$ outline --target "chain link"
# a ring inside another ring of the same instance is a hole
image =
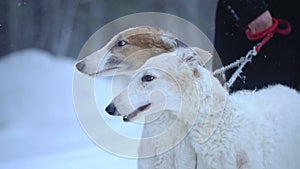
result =
[[[214,75],[222,74],[227,71],[236,67],[238,67],[231,77],[224,85],[224,86],[228,91],[230,87],[231,87],[238,77],[241,77],[242,70],[247,63],[252,61],[253,56],[256,56],[257,54],[256,46],[255,46],[250,50],[248,51],[245,57],[243,57],[243,56],[234,62],[224,67],[222,67],[214,71],[213,74]]]

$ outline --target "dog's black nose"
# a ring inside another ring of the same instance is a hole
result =
[[[118,115],[116,109],[115,105],[112,103],[110,103],[105,109],[106,112],[111,115]]]
[[[76,65],[77,70],[82,71],[85,67],[86,66],[84,62],[83,64],[82,60],[80,63],[79,61]]]

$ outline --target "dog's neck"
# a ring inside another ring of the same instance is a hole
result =
[[[200,104],[197,118],[196,122],[191,129],[188,136],[191,141],[194,148],[198,150],[197,154],[201,157],[203,162],[205,163],[204,166],[212,166],[215,162],[211,159],[218,159],[222,153],[233,152],[235,144],[233,143],[227,143],[232,141],[226,138],[233,138],[233,134],[232,124],[235,124],[235,119],[232,115],[235,110],[233,105],[226,90],[219,82],[209,71],[205,72],[207,70],[203,68],[200,72],[202,76],[196,79],[197,86],[199,86],[200,100]],[[216,146],[220,148],[219,152],[212,151]],[[223,168],[221,165],[216,168]],[[207,85],[209,80],[211,85]],[[222,145],[230,145],[226,147]]]
[[[192,80],[195,82],[196,90],[197,95],[190,95],[186,97],[189,97],[185,104],[184,113],[182,117],[183,122],[191,128],[195,129],[199,135],[196,137],[199,143],[205,142],[218,126],[223,114],[226,105],[226,101],[228,94],[224,87],[220,83],[208,70],[200,66],[197,69],[200,75],[200,76]]]

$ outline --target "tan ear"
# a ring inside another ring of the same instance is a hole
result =
[[[191,47],[191,48],[199,57],[197,59],[202,66],[206,64],[212,57],[212,56],[209,52],[204,50],[197,47]]]
[[[176,40],[173,36],[161,35],[160,34],[158,35],[162,41],[161,47],[167,51],[169,51],[174,50],[177,46]]]
[[[189,65],[193,67],[196,67],[194,66],[199,65],[204,66],[212,57],[212,56],[209,52],[204,50],[197,47],[189,47],[187,48],[179,48],[177,51],[178,56],[180,56],[183,61]]]

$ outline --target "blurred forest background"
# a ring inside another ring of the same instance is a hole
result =
[[[216,4],[217,0],[149,0],[145,1],[141,0],[0,0],[0,57],[11,52],[27,48],[38,48],[46,50],[56,55],[70,56],[76,58],[87,39],[96,31],[104,25],[117,18],[127,15],[140,12],[162,12],[172,14],[178,16],[187,20],[199,27],[212,41],[214,32],[214,21]]]

